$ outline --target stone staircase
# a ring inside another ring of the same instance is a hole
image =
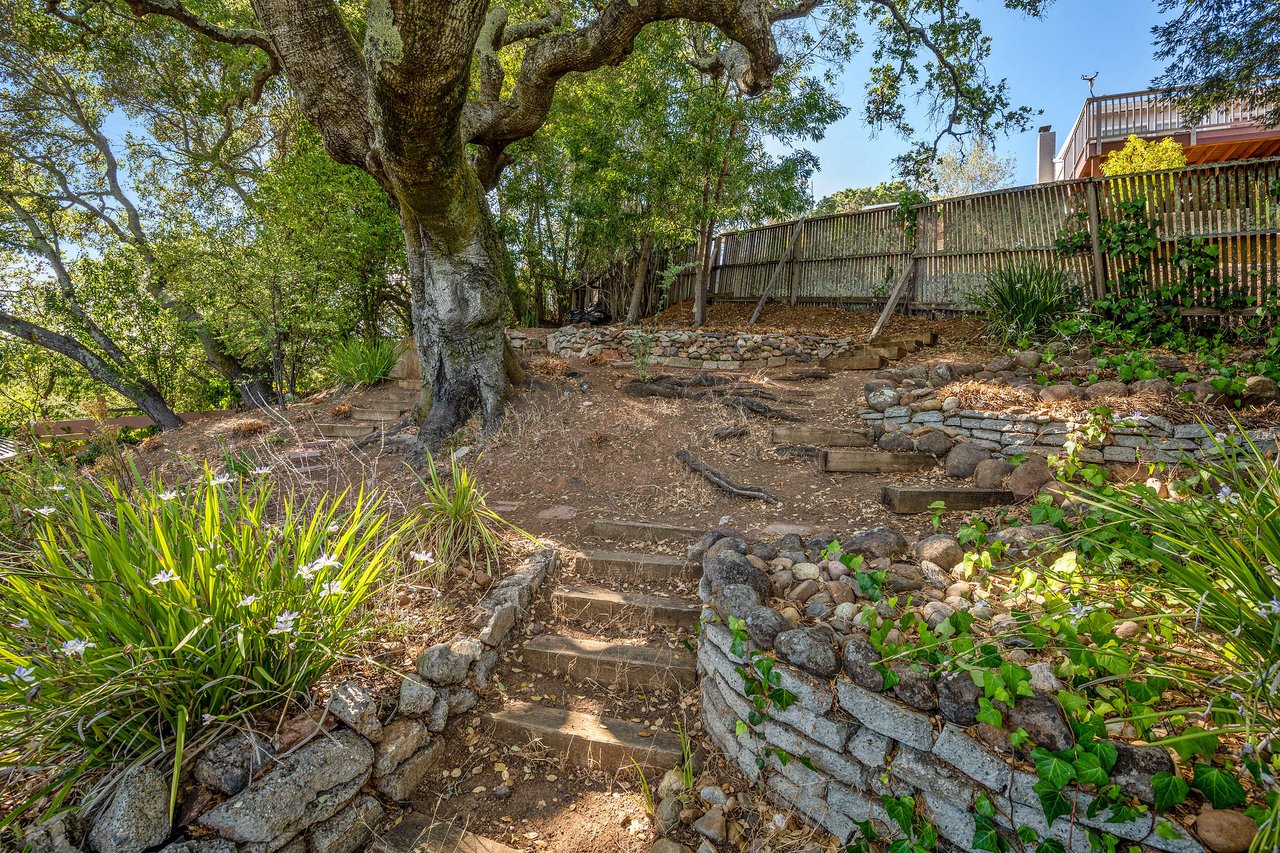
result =
[[[571,564],[573,577],[562,577],[546,597],[547,632],[534,635],[506,654],[506,662],[517,658],[528,675],[561,678],[590,690],[606,689],[619,696],[630,692],[683,691],[697,684],[693,655],[683,648],[673,649],[661,641],[676,636],[691,637],[701,613],[695,590],[701,571],[683,556],[684,549],[702,534],[697,529],[644,522],[599,520],[591,530],[603,547],[581,552]],[[627,771],[637,765],[651,773],[660,773],[677,765],[682,757],[679,738],[670,732],[649,730],[640,723],[553,705],[510,700],[486,716],[497,741],[520,748],[536,740],[542,747],[561,753],[572,764],[614,772]],[[642,549],[645,544],[679,548],[678,554]]]
[[[698,677],[692,652],[672,638],[691,640],[702,610],[695,592],[701,569],[682,554],[703,532],[694,528],[646,522],[599,520],[591,528],[599,547],[579,553],[553,588],[548,588],[527,618],[540,627],[505,651],[494,674],[495,681],[510,686],[525,681],[550,691],[549,683],[564,684],[593,703],[626,702],[626,697],[660,697],[674,711],[680,697],[696,690]],[[536,702],[503,692],[504,699],[483,716],[480,727],[491,733],[494,742],[525,751],[541,751],[557,762],[628,778],[632,783],[637,766],[656,784],[656,777],[682,762],[682,743],[668,726],[652,727],[628,718],[576,709],[570,696],[538,696]],[[379,853],[516,853],[513,848],[414,810],[380,840]]]
[[[411,411],[418,401],[421,390],[421,383],[414,380],[392,380],[383,387],[379,398],[373,405],[354,407],[348,418],[317,423],[317,428],[321,436],[331,439],[348,440],[360,438],[368,435],[374,431],[395,424]]]

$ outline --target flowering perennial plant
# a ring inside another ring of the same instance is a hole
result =
[[[32,495],[7,495],[9,501],[37,498],[38,514],[11,505],[11,515],[28,519],[9,555],[0,559],[0,755],[28,781],[25,802],[0,821],[0,829],[35,805],[45,812],[57,811],[87,773],[96,783],[84,800],[89,805],[110,789],[112,771],[139,762],[158,762],[177,777],[183,755],[231,720],[300,695],[354,647],[368,623],[368,601],[395,558],[399,531],[390,529],[379,499],[360,493],[344,508],[342,498],[305,505],[291,497],[274,498],[268,477],[242,481],[209,473],[177,490],[137,478],[124,485],[68,475],[58,489],[34,486]]]

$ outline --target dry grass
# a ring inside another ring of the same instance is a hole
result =
[[[257,418],[241,418],[231,423],[227,431],[231,435],[238,438],[246,438],[258,435],[268,431],[272,428],[272,424]]]
[[[351,402],[345,402],[332,406],[329,410],[331,414],[338,418],[350,418],[354,407]]]

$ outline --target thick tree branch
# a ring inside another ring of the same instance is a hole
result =
[[[35,324],[4,311],[0,311],[0,331],[14,338],[60,354],[80,364],[90,376],[132,400],[164,430],[183,426],[182,420],[175,414],[156,388],[144,380],[130,379],[105,360],[73,338]]]
[[[257,47],[271,56],[275,56],[275,50],[266,33],[255,29],[220,26],[192,12],[177,0],[125,0],[126,4],[135,16],[157,15],[169,18],[198,33],[216,41],[232,45]],[[50,6],[58,5],[58,0],[50,0]]]
[[[766,89],[780,60],[771,29],[777,8],[764,0],[612,0],[591,23],[571,31],[552,33],[533,42],[525,54],[512,95],[496,104],[468,103],[462,127],[464,139],[481,144],[503,146],[532,134],[545,121],[558,81],[570,72],[591,70],[622,61],[629,53],[635,38],[646,24],[663,20],[684,19],[712,24],[741,46],[747,61],[739,64],[737,82],[744,92],[755,93]]]

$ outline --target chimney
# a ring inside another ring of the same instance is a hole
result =
[[[1055,181],[1055,169],[1054,158],[1056,154],[1056,135],[1050,124],[1039,128],[1037,151],[1037,183],[1046,183]]]

